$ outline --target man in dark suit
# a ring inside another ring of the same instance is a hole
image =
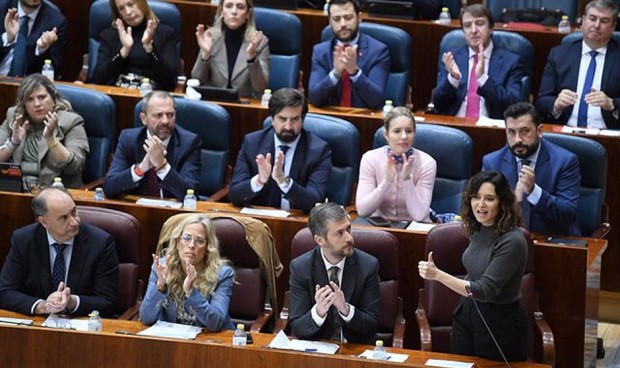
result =
[[[354,247],[349,218],[343,207],[332,202],[319,205],[313,208],[309,216],[308,226],[318,246],[293,260],[290,264],[290,324],[294,335],[303,339],[327,339],[368,344],[373,343],[378,325],[380,300],[379,265],[376,258]]]
[[[307,213],[318,202],[324,201],[332,166],[330,149],[325,141],[303,129],[303,120],[308,110],[305,99],[299,91],[291,88],[284,88],[274,92],[269,102],[269,111],[272,121],[271,126],[247,135],[238,154],[231,182],[228,196],[232,203],[238,206],[259,205],[288,209],[297,207]]]
[[[545,121],[574,126],[597,128],[620,129],[620,67],[620,42],[612,38],[618,15],[618,7],[609,0],[594,0],[586,5],[582,23],[583,38],[554,47],[550,52],[543,73],[536,106]]]
[[[66,19],[59,9],[54,4],[40,0],[10,0],[1,2],[0,9],[1,14],[5,14],[4,22],[0,24],[0,32],[3,36],[3,42],[0,48],[0,75],[18,76],[22,77],[37,72],[41,72],[45,59],[50,59],[56,68],[60,67],[66,41]]]
[[[375,39],[359,32],[359,24],[361,20],[360,6],[357,0],[334,0],[329,3],[328,13],[329,22],[334,34],[335,38],[315,45],[313,50],[311,72],[309,79],[309,102],[317,106],[329,105],[336,106],[350,106],[380,109],[384,102],[384,92],[390,68],[390,58],[387,46]]]
[[[169,93],[162,91],[153,91],[144,98],[140,118],[145,127],[139,128],[125,129],[121,133],[111,166],[104,181],[103,190],[108,197],[112,198],[127,194],[133,194],[167,198],[172,196],[182,201],[188,189],[195,189],[198,183],[201,168],[200,155],[201,140],[197,135],[176,125],[175,114],[175,100]]]
[[[433,103],[436,110],[441,114],[477,118],[481,116],[486,116],[495,119],[501,119],[506,108],[519,100],[522,80],[525,75],[523,64],[519,56],[507,50],[496,47],[492,41],[492,35],[494,22],[492,13],[481,4],[474,4],[463,9],[460,18],[461,24],[467,45],[442,54],[442,66],[438,73],[438,84],[435,89],[433,97]]]
[[[111,235],[95,227],[81,223],[78,211],[70,194],[63,189],[47,188],[33,199],[32,206],[37,222],[13,231],[10,250],[0,276],[0,308],[30,315],[38,314],[65,313],[83,316],[97,309],[103,316],[113,313],[118,287],[118,261],[114,239]]]
[[[493,170],[503,172],[514,191],[518,201],[522,205],[524,225],[534,232],[552,235],[568,235],[577,236],[581,235],[577,214],[580,186],[580,174],[578,156],[544,139],[539,117],[533,105],[522,101],[510,107],[505,111],[507,144],[504,148],[483,156],[483,170]]]

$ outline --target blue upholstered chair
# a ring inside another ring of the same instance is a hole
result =
[[[407,32],[395,27],[367,22],[360,22],[360,32],[368,35],[382,42],[388,47],[390,56],[390,70],[385,90],[384,99],[388,99],[392,100],[394,106],[403,106],[406,102],[408,88],[410,84],[410,80],[413,50],[412,52],[412,39]],[[321,36],[321,41],[325,41],[333,38],[333,33],[331,28],[328,24],[323,30]]]
[[[296,88],[302,50],[302,24],[298,17],[293,14],[280,10],[256,7],[254,9],[256,28],[261,31],[269,38],[270,60],[270,73],[269,88],[274,91],[283,87]]]
[[[567,43],[579,40],[580,42],[583,38],[583,34],[580,30],[580,32],[574,32],[567,35],[562,38],[561,42],[562,44]],[[620,42],[620,31],[614,31],[612,35],[612,38],[616,40],[618,42]]]
[[[427,153],[435,159],[437,164],[437,171],[431,204],[431,208],[438,213],[459,213],[461,204],[461,195],[471,175],[473,145],[471,137],[466,133],[458,129],[434,124],[416,123],[416,132],[414,147]],[[387,144],[384,135],[384,127],[380,127],[376,132],[374,136],[373,148],[377,148]]]
[[[574,21],[577,14],[577,0],[487,0],[486,5],[488,9],[492,12],[496,21],[499,21],[501,17],[503,9],[539,9],[543,8],[551,10],[560,9],[564,14],[568,15],[570,20]]]
[[[312,113],[308,113],[304,120],[304,129],[321,138],[328,143],[332,152],[332,169],[328,185],[327,196],[329,200],[340,204],[346,206],[350,203],[354,184],[357,180],[358,174],[360,155],[359,133],[356,127],[348,121],[334,117]],[[267,117],[264,122],[264,127],[271,126],[271,117]]]
[[[517,33],[506,31],[493,30],[492,39],[495,47],[505,49],[514,53],[520,56],[524,66],[525,78],[523,76],[520,97],[520,101],[528,101],[531,87],[533,71],[533,47],[529,40]],[[442,55],[446,52],[467,44],[462,29],[457,30],[453,30],[445,34],[440,43],[438,58],[438,70],[442,69]],[[437,79],[437,84],[440,82]]]
[[[229,113],[222,107],[214,103],[176,98],[176,124],[198,135],[202,140],[201,153],[201,167],[200,178],[196,192],[201,197],[208,196],[210,200],[216,201],[226,194],[224,190],[230,150],[231,123]],[[141,100],[136,106],[134,112],[134,126],[139,127],[143,126],[139,116],[143,104]]]
[[[74,111],[83,117],[90,150],[89,156],[87,157],[83,173],[83,182],[86,184],[93,182],[104,177],[106,172],[115,137],[116,107],[114,101],[106,94],[90,89],[64,84],[57,84],[56,86],[60,95],[71,103]]]
[[[602,238],[609,234],[610,228],[607,205],[604,203],[606,191],[608,154],[606,150],[601,144],[594,140],[574,135],[567,134],[545,133],[543,138],[570,151],[579,157],[581,180],[580,195],[578,207],[578,218],[583,236]]]
[[[108,0],[96,0],[91,4],[90,13],[88,35],[88,70],[87,77],[90,81],[95,68],[100,41],[99,37],[102,31],[109,27],[112,22],[112,14]],[[179,10],[174,4],[163,1],[153,0],[149,0],[148,4],[159,19],[162,24],[165,24],[173,28],[179,36],[182,34],[181,29],[181,16]],[[180,36],[177,46],[177,53],[176,58],[178,63],[180,56],[181,38]]]

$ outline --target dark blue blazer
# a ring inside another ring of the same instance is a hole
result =
[[[573,106],[568,107],[556,118],[552,116],[553,105],[559,94],[563,89],[568,89],[581,94],[581,90],[576,92],[579,72],[582,48],[582,40],[578,40],[554,47],[550,52],[542,76],[536,107],[544,121],[566,124],[572,113]],[[613,37],[608,43],[601,83],[601,90],[609,97],[613,99],[616,111],[620,108],[620,70],[620,53],[619,44]],[[620,129],[620,119],[613,116],[613,112],[602,110],[602,115],[607,127],[611,129]]]
[[[485,99],[485,105],[491,119],[503,119],[503,114],[507,107],[519,101],[522,79],[525,75],[523,64],[519,56],[507,50],[495,46],[491,55],[488,71],[488,79],[485,84],[478,87],[478,94]],[[469,52],[469,46],[463,46],[453,51],[454,58],[461,72],[462,76],[459,86],[456,90],[448,80],[448,71],[442,63],[438,73],[438,84],[435,89],[433,99],[434,106],[439,113],[449,115],[456,115],[466,96],[469,76],[468,70]]]
[[[294,182],[287,194],[291,207],[300,209],[307,213],[314,207],[317,202],[323,202],[326,196],[327,188],[332,167],[331,156],[331,151],[327,143],[320,138],[306,131],[302,130],[295,152],[289,175]],[[246,135],[238,155],[231,182],[228,196],[232,203],[238,206],[260,205],[279,208],[281,204],[281,197],[283,193],[276,182],[270,177],[262,190],[256,193],[252,192],[250,181],[252,177],[258,174],[258,167],[255,160],[257,155],[272,153],[272,163],[275,159],[274,132],[273,128],[269,127]]]
[[[379,264],[376,258],[356,248],[353,254],[346,258],[341,288],[347,302],[355,307],[355,313],[351,321],[342,324],[344,336],[348,342],[370,344],[374,342],[379,320],[380,296]],[[294,336],[303,339],[331,339],[334,330],[330,323],[330,318],[327,318],[321,327],[317,326],[311,317],[311,309],[315,303],[315,285],[324,286],[328,284],[327,271],[321,255],[319,246],[303,254],[290,262],[290,323]]]
[[[578,156],[542,138],[541,146],[535,168],[536,184],[542,188],[542,195],[537,205],[532,207],[530,222],[530,230],[537,233],[553,235],[568,235],[577,236],[581,235],[577,214],[580,189],[580,174]],[[507,146],[483,157],[483,170],[493,170],[502,172],[506,177],[512,188],[514,189],[518,180],[517,165],[515,157]]]
[[[61,64],[63,54],[66,43],[67,22],[64,16],[56,6],[47,1],[43,1],[39,12],[34,22],[30,33],[27,40],[26,53],[26,57],[24,61],[26,65],[25,69],[26,75],[34,73],[40,73],[45,60],[50,59],[57,72]],[[58,40],[54,43],[42,54],[38,56],[35,55],[36,43],[38,39],[44,31],[51,31],[55,26],[57,29]],[[4,18],[9,8],[17,8],[17,4],[18,0],[10,0],[6,1],[0,1],[0,13]],[[0,47],[0,60],[3,60],[15,44],[14,42],[11,46],[5,47]],[[0,35],[5,32],[4,22],[0,22]]]
[[[96,309],[105,316],[114,313],[118,287],[118,261],[115,242],[111,235],[98,228],[82,223],[74,242],[67,279],[67,286],[71,288],[71,293],[80,297],[80,305],[74,314],[84,316]],[[39,298],[44,300],[57,289],[52,288],[52,282],[49,247],[45,228],[37,222],[13,231],[10,250],[0,276],[0,308],[14,311],[23,314],[30,315],[32,306]]]
[[[160,184],[163,190],[164,197],[173,197],[182,201],[188,189],[195,189],[198,183],[201,167],[200,151],[201,141],[197,135],[181,127],[176,125],[168,145],[166,158],[171,167],[169,172]],[[146,127],[126,129],[121,132],[111,166],[106,176],[103,187],[104,192],[108,197],[112,198],[127,194],[146,195],[148,183],[145,175],[143,179],[134,184],[131,172],[131,166],[140,163],[146,154],[143,148],[143,143],[147,136]]]
[[[384,101],[384,93],[390,68],[390,59],[388,47],[379,41],[360,32],[358,43],[358,54],[357,61],[362,73],[356,83],[351,82],[352,97],[351,101],[352,106],[376,109],[382,108]],[[317,106],[331,105],[336,106],[340,105],[341,83],[333,85],[328,75],[333,68],[333,48],[336,42],[333,38],[315,45],[313,49],[311,72],[309,79],[309,102]]]

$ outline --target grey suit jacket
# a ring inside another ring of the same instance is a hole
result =
[[[250,42],[244,41],[241,46],[233,69],[231,86],[239,91],[240,97],[250,97],[259,98],[268,85],[270,73],[269,64],[270,51],[268,44],[268,38],[264,37],[258,48],[260,52],[252,63],[247,63],[247,48]],[[226,48],[223,36],[219,41],[214,43],[211,52],[211,57],[205,61],[201,58],[199,51],[191,73],[192,78],[199,79],[201,85],[224,88],[228,86],[229,81],[228,78],[229,74]]]

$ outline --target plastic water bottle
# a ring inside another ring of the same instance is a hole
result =
[[[387,360],[388,355],[383,344],[383,340],[376,340],[375,347],[373,351],[372,356],[373,360]]]
[[[143,78],[141,82],[139,90],[140,90],[140,95],[144,97],[145,96],[152,92],[153,88],[149,78]]]
[[[323,7],[323,11],[324,15],[328,15],[329,11],[328,12],[330,0],[326,0],[324,5]]]
[[[271,98],[272,94],[272,93],[271,89],[265,89],[261,99],[261,106],[264,107],[268,107],[270,98]]]
[[[88,331],[99,332],[103,331],[102,330],[102,320],[97,310],[93,310],[89,315],[88,324]]]
[[[183,204],[183,208],[189,210],[195,210],[196,208],[197,199],[194,193],[194,189],[187,189],[186,194],[184,198]]]
[[[49,79],[53,82],[55,77],[54,72],[54,70],[51,59],[46,59],[42,68],[41,74]]]
[[[197,79],[188,79],[186,83],[186,88],[185,99],[200,100],[201,96],[199,92],[196,91],[194,87],[196,87],[200,85],[200,81]]]
[[[558,32],[561,33],[570,33],[571,31],[571,25],[569,19],[570,18],[566,15],[563,15],[558,25]]]
[[[238,324],[236,329],[233,335],[232,344],[234,346],[246,346],[247,340],[247,335],[244,329],[244,325],[242,324]]]
[[[55,177],[52,184],[52,187],[62,189],[66,188],[65,187],[62,181],[61,177]]]
[[[382,110],[382,114],[384,118],[392,109],[393,107],[393,101],[391,100],[386,100]]]
[[[439,16],[439,21],[438,19],[439,24],[446,25],[450,25],[451,21],[451,16],[449,12],[449,8],[445,7],[443,7]]]
[[[104,193],[102,188],[98,187],[95,190],[94,196],[94,200],[97,201],[103,201],[105,198]]]

